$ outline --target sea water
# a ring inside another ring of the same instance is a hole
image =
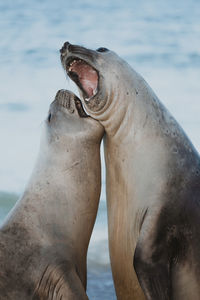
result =
[[[200,83],[200,1],[196,0],[129,0],[125,1],[119,0],[56,0],[0,0],[0,171],[0,221],[2,221],[23,190],[32,170],[38,150],[41,130],[43,121],[47,115],[50,102],[54,100],[55,95],[58,89],[67,88],[77,93],[75,85],[67,79],[59,61],[59,49],[66,40],[91,48],[106,47],[115,51],[132,65],[148,82],[165,105],[172,113],[184,129],[198,150],[200,150]],[[103,165],[102,192],[99,211],[88,254],[88,294],[91,299],[100,299],[111,300],[116,299],[110,270],[107,237],[107,221],[105,195],[105,169]]]

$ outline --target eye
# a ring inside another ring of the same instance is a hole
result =
[[[106,48],[102,47],[99,48],[95,51],[101,52],[105,52],[110,51]]]
[[[48,118],[48,122],[50,122],[51,118],[51,113],[49,113],[47,120]]]

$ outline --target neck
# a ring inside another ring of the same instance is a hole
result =
[[[110,91],[107,95],[107,101],[105,107],[101,111],[97,112],[93,112],[89,111],[89,113],[103,125],[107,134],[107,138],[112,140],[113,143],[115,139],[119,145],[119,141],[125,141],[128,134],[134,135],[137,130],[141,133],[148,131],[147,124],[149,122],[159,121],[163,114],[167,117],[168,113],[152,90],[141,76],[134,71],[135,70],[130,69],[127,77],[122,81],[124,82],[119,83],[114,87],[110,86]]]
[[[87,109],[88,114],[90,115],[101,123],[105,129],[107,135],[111,138],[118,139],[118,138],[127,125],[127,120],[129,117],[129,112],[132,112],[131,106],[133,105],[132,101],[128,98],[132,97],[128,94],[124,95],[123,91],[121,89],[112,87],[110,90],[110,93],[107,94],[107,100],[106,104],[101,111],[94,112],[88,108]]]
[[[9,216],[3,227],[6,228],[16,226],[18,223],[20,228],[24,228],[31,233],[31,238],[38,243],[43,242],[50,245],[61,243],[65,249],[71,246],[75,255],[81,255],[81,261],[85,258],[89,241],[96,216],[99,198],[100,172],[99,152],[98,150],[93,153],[88,153],[84,158],[84,154],[77,159],[72,159],[73,163],[66,164],[62,161],[62,166],[54,165],[52,168],[50,161],[45,163],[48,167],[44,168],[40,161],[37,165],[25,192]],[[87,174],[82,175],[82,172],[90,162],[89,157],[93,157],[96,165],[99,165],[94,175],[97,184],[92,186],[89,191],[88,185],[89,179]],[[87,231],[82,229],[87,227]]]

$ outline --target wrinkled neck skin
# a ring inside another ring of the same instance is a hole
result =
[[[103,82],[102,87],[100,85],[100,93],[96,96],[100,99],[102,98],[104,103],[105,103],[102,109],[95,111],[92,108],[93,104],[91,99],[91,103],[85,102],[85,107],[88,114],[99,121],[104,127],[106,131],[107,136],[113,140],[119,141],[119,139],[125,138],[126,134],[126,129],[130,124],[130,118],[133,118],[133,109],[135,105],[136,98],[137,88],[140,83],[136,78],[137,74],[133,72],[131,68],[128,64],[124,62],[126,66],[125,70],[121,69],[121,79],[118,74],[117,69],[110,70],[106,70],[106,72],[111,72],[111,75],[107,78],[103,78]],[[135,87],[133,87],[133,79],[135,82]],[[120,135],[123,134],[123,137]]]
[[[134,143],[134,137],[138,129],[140,136],[143,131],[148,131],[146,124],[148,117],[148,115],[157,114],[157,110],[162,110],[163,108],[156,96],[141,76],[137,73],[124,61],[125,69],[124,66],[120,69],[120,75],[118,75],[117,68],[113,70],[110,76],[111,79],[105,80],[104,78],[103,92],[100,92],[99,98],[104,97],[105,104],[102,109],[95,111],[92,108],[92,103],[85,102],[85,108],[88,114],[99,121],[104,126],[106,133],[106,147],[108,147],[108,143],[112,143],[112,148],[115,144],[119,149],[121,145],[125,152],[124,143]]]
[[[99,142],[92,141],[91,143],[80,138],[72,137],[67,146],[63,145],[65,151],[60,151],[53,145],[49,147],[46,142],[43,142],[37,163],[28,185],[23,195],[9,215],[0,231],[1,238],[0,240],[8,250],[5,255],[0,250],[0,262],[3,260],[7,261],[5,267],[7,268],[9,259],[12,260],[11,269],[15,268],[23,280],[28,281],[31,290],[33,286],[45,289],[46,281],[60,281],[57,287],[61,292],[64,278],[60,279],[60,272],[65,275],[69,273],[74,275],[66,279],[65,285],[71,281],[76,282],[76,278],[79,277],[80,286],[86,287],[86,257],[88,245],[95,220],[99,201],[101,180]],[[85,297],[75,296],[72,292],[72,296],[61,299],[88,299]],[[18,297],[13,294],[10,299],[27,299],[20,294]],[[46,299],[60,299],[61,295],[65,295],[64,291],[60,296],[48,298],[46,294]],[[19,283],[19,287],[23,292],[23,288]],[[24,264],[28,266],[24,271]],[[55,274],[54,279],[49,278]],[[15,258],[12,258],[14,250]],[[41,283],[44,287],[39,287]],[[34,299],[44,299],[35,297]]]

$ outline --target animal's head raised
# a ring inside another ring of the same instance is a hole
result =
[[[70,78],[76,83],[79,88],[81,97],[82,97],[86,106],[88,112],[91,112],[97,114],[101,113],[108,109],[109,105],[114,102],[114,98],[119,98],[121,93],[120,87],[122,86],[127,87],[127,94],[129,91],[130,77],[132,73],[132,70],[127,63],[112,51],[105,48],[99,48],[96,50],[90,50],[81,46],[71,45],[70,43],[66,42],[60,51],[61,53],[61,61],[64,68]]]
[[[67,90],[59,90],[56,95],[55,100],[51,103],[47,119],[46,118],[47,136],[49,142],[57,144],[58,146],[63,144],[66,140],[68,144],[76,139],[76,143],[79,139],[81,141],[85,140],[85,141],[89,140],[90,142],[99,143],[102,135],[102,126],[96,121],[88,116],[83,109],[82,104],[79,98],[71,92]]]
[[[99,149],[101,140],[104,132],[103,126],[97,121],[90,117],[84,112],[80,99],[73,93],[67,90],[59,90],[56,95],[55,100],[51,103],[47,117],[44,123],[44,131],[41,140],[41,144],[36,169],[39,167],[43,172],[48,170],[53,167],[58,172],[64,172],[61,170],[68,168],[74,161],[84,161],[86,157],[90,157],[91,160],[95,150],[93,149]]]

